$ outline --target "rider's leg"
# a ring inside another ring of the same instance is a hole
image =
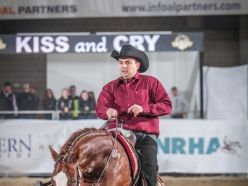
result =
[[[157,157],[157,142],[148,135],[143,136],[145,137],[141,137],[137,136],[137,139],[136,148],[140,153],[140,158],[142,170],[147,182],[149,186],[156,186],[156,179],[158,170]]]

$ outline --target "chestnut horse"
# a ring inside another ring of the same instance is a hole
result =
[[[37,185],[68,186],[124,186],[137,185],[137,183],[132,180],[131,173],[131,169],[128,157],[125,150],[113,134],[105,129],[85,128],[87,129],[80,130],[73,133],[62,147],[59,154],[50,147],[52,157],[55,162],[54,169],[52,175],[51,181],[44,184],[38,181]],[[143,180],[142,185],[146,186],[147,185]]]

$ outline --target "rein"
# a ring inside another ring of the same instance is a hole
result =
[[[77,167],[77,186],[80,186],[82,174],[80,170],[80,168],[78,164]]]
[[[117,135],[118,123],[119,125],[118,120],[118,119],[116,116],[116,128],[115,137],[114,137],[112,149],[110,155],[109,155],[104,167],[96,183],[96,185],[92,180],[92,183],[94,186],[97,185],[95,186],[99,185],[101,179],[107,166],[107,165],[109,162],[111,158],[112,154],[114,150],[115,145],[117,140]],[[77,166],[77,186],[81,186],[80,185],[82,174],[78,165]],[[110,121],[109,120],[105,122],[100,128],[101,129],[106,128],[106,127]],[[72,144],[69,148],[74,145]],[[63,162],[64,160],[66,158],[63,158]],[[121,126],[122,128],[122,123]]]
[[[112,149],[110,155],[109,155],[104,167],[104,168],[101,173],[101,175],[100,175],[96,184],[98,185],[103,175],[108,163],[109,163],[110,160],[113,152],[114,150],[115,144],[117,140],[117,134],[118,130],[117,132],[118,126],[118,119],[116,115],[116,130],[114,139]],[[109,121],[108,119],[107,123],[106,121],[102,127],[104,127],[104,128],[108,125]]]

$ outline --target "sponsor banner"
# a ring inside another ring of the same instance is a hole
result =
[[[159,153],[158,154],[158,160],[160,167],[160,172],[203,173],[248,173],[248,164],[244,162],[248,162],[248,147],[247,143],[248,127],[248,121],[242,120],[235,120],[231,121],[227,120],[168,120],[163,120],[161,124],[161,134],[157,141]]]
[[[0,5],[0,19],[36,19],[59,18],[100,17],[117,17],[150,16],[177,16],[200,15],[240,15],[248,13],[248,4],[247,0],[206,0],[175,0],[171,1],[153,0],[145,0],[141,1],[137,0],[100,0],[102,1],[94,0],[89,1],[83,0],[75,0],[71,1],[65,0],[22,0],[24,1],[16,0],[1,0]]]
[[[53,161],[48,146],[51,145],[58,151],[65,142],[70,135],[75,131],[81,128],[88,127],[98,127],[103,122],[99,120],[75,121],[48,121],[42,120],[38,121],[34,120],[16,120],[10,121],[4,120],[6,121],[0,121],[0,175],[3,174],[5,175],[10,174],[28,174],[51,173],[52,171],[54,162]]]
[[[98,53],[111,52],[113,49],[120,50],[122,44],[130,43],[140,49],[148,52],[171,51],[203,51],[203,34],[198,32],[194,33],[164,33],[147,33],[143,34],[139,33],[123,33],[115,34],[117,33],[100,34],[102,33],[87,35],[83,33],[67,33],[63,34],[59,33],[54,33],[27,34],[23,35],[19,34],[15,35],[0,35],[0,54],[37,54],[42,53],[46,54],[55,53]]]
[[[162,119],[160,123],[161,134],[157,140],[158,148],[158,161],[160,173],[172,172],[187,173],[248,173],[248,147],[247,143],[248,127],[248,121],[241,120],[239,121],[189,120],[180,120]],[[17,173],[24,174],[38,174],[51,173],[53,168],[53,162],[47,145],[52,145],[58,151],[72,132],[78,129],[91,126],[100,127],[103,121],[99,120],[60,121],[24,120],[14,120],[12,121],[1,121],[0,126],[0,171],[1,175],[5,175]]]

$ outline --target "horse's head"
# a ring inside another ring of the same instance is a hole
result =
[[[77,156],[77,154],[73,154],[71,157],[69,162],[67,161],[63,161],[63,156],[60,156],[51,146],[50,148],[51,154],[54,161],[55,161],[54,170],[53,170],[51,182],[53,186],[84,186],[82,174],[80,169],[76,162]]]
[[[110,186],[121,185],[130,185],[131,181],[130,163],[129,162],[128,157],[122,145],[116,140],[111,133],[104,129],[87,128],[82,130],[77,131],[71,135],[64,145],[60,148],[60,153],[57,153],[51,146],[50,149],[52,157],[55,162],[51,180],[47,183],[43,184],[39,182],[38,186],[45,186],[49,185],[56,186],[71,186],[100,185],[106,185]]]

